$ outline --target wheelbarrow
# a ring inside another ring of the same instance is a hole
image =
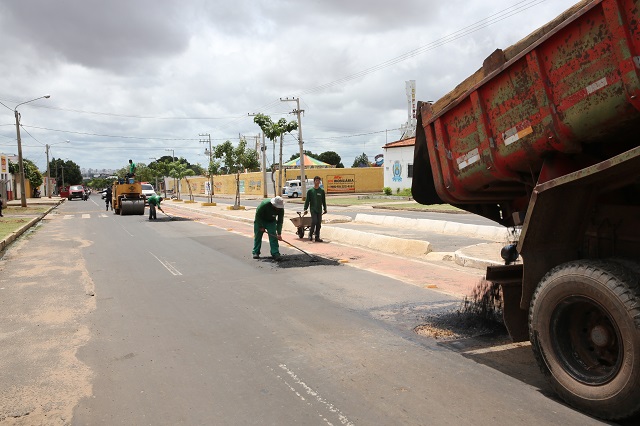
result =
[[[305,231],[310,229],[312,222],[312,217],[305,217],[304,213],[297,212],[298,216],[290,219],[297,229],[296,233],[300,239],[304,238]]]

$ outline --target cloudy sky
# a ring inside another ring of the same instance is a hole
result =
[[[210,134],[214,145],[256,135],[261,131],[248,114],[261,112],[277,119],[294,120],[295,102],[281,102],[281,98],[300,97],[304,148],[313,152],[336,151],[347,168],[363,151],[371,159],[382,151],[381,146],[400,137],[400,126],[407,121],[406,80],[416,80],[417,100],[436,100],[477,69],[493,50],[511,45],[574,4],[577,0],[215,0],[2,0],[0,7],[0,101],[0,144],[0,153],[17,154],[14,109],[19,103],[48,94],[52,97],[20,106],[24,156],[46,170],[45,143],[54,157],[73,160],[85,169],[123,168],[130,158],[145,164],[174,150],[176,156],[204,165],[208,162],[199,134]],[[297,134],[285,136],[284,160],[298,151]],[[269,142],[268,157],[271,163],[272,151]]]

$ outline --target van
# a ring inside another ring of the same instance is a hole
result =
[[[302,189],[301,180],[297,179],[295,180],[290,180],[286,181],[283,187],[282,191],[282,195],[285,196],[285,195],[289,198],[295,198],[303,196]],[[313,179],[306,179],[306,190],[313,187],[314,183],[313,184]],[[320,186],[323,187],[322,180]]]
[[[300,180],[288,180],[283,187],[282,191],[282,195],[291,198],[296,198],[302,196],[302,188]],[[309,180],[307,178],[307,188],[309,184]],[[310,184],[313,185],[313,183]]]

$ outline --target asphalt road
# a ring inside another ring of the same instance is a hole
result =
[[[186,220],[149,222],[145,216],[116,216],[103,211],[104,205],[95,195],[88,201],[65,202],[41,228],[21,242],[1,265],[4,276],[14,277],[11,281],[1,280],[0,318],[9,314],[11,330],[0,330],[6,344],[0,353],[0,388],[13,393],[3,396],[18,417],[7,417],[44,423],[85,425],[138,424],[166,425],[183,424],[426,425],[443,424],[472,425],[556,424],[581,425],[603,424],[555,401],[537,373],[525,348],[461,350],[413,332],[426,312],[437,312],[457,306],[460,300],[439,292],[338,263],[299,262],[300,267],[282,267],[267,260],[251,260],[251,241],[242,231]],[[40,320],[12,313],[32,303],[39,309]],[[11,371],[31,371],[32,379],[7,372],[9,358]],[[66,272],[60,261],[74,260],[75,269]],[[37,264],[27,258],[32,251],[40,254]],[[33,330],[37,338],[33,343],[26,335]],[[31,274],[18,273],[31,267]]]

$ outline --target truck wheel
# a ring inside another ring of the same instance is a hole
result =
[[[629,268],[613,261],[579,260],[560,265],[547,273],[534,293],[529,314],[530,339],[537,362],[554,389],[566,402],[585,412],[610,420],[625,418],[640,412],[640,304],[639,275]]]
[[[298,193],[297,192],[293,192],[292,196],[294,197],[292,198],[297,198],[298,197]]]

